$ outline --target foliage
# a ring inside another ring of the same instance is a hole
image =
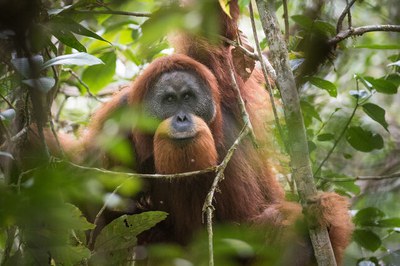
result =
[[[155,212],[121,217],[105,227],[93,244],[86,240],[85,231],[94,229],[95,225],[82,216],[86,203],[100,207],[112,204],[120,207],[140,189],[140,181],[124,176],[110,176],[106,173],[100,175],[52,160],[43,147],[24,165],[19,164],[24,147],[6,150],[6,141],[17,144],[18,136],[31,121],[47,123],[47,114],[52,110],[51,120],[58,131],[76,133],[85,126],[94,108],[111,94],[137,76],[146,65],[154,59],[172,52],[165,37],[176,29],[187,30],[215,39],[217,19],[209,1],[200,1],[191,9],[161,6],[161,1],[144,0],[126,1],[96,1],[92,0],[62,1],[25,1],[19,6],[11,5],[11,1],[0,4],[0,97],[0,159],[1,163],[0,186],[0,265],[39,264],[101,264],[108,260],[123,264],[132,259],[132,250],[136,245],[136,236],[165,218],[167,213]],[[356,176],[385,175],[399,171],[400,123],[396,103],[399,103],[400,70],[399,35],[386,33],[370,33],[339,42],[334,49],[326,45],[327,41],[335,36],[337,19],[345,6],[345,0],[336,6],[333,2],[319,6],[307,1],[288,1],[291,29],[288,46],[301,97],[301,106],[306,127],[315,177],[320,189],[334,191],[352,198],[356,230],[346,260],[346,265],[387,265],[399,263],[400,222],[399,205],[395,195],[399,189],[398,182],[392,180],[376,181],[357,181]],[[228,265],[233,257],[241,259],[258,255],[271,259],[272,254],[260,253],[262,238],[250,229],[242,229],[249,234],[239,234],[237,229],[227,228],[217,231],[216,246],[217,260]],[[378,4],[373,1],[357,1],[351,13],[353,26],[373,24],[399,24],[400,10],[395,0],[385,0]],[[172,262],[203,263],[204,241],[201,237],[190,246],[189,251],[173,246],[150,250]],[[110,148],[117,159],[133,161],[133,157],[117,134],[104,136],[104,145]],[[128,112],[116,115],[118,120],[151,130],[154,122]],[[246,7],[250,1],[239,1],[245,26],[248,19]],[[229,15],[228,1],[220,0],[220,4]],[[114,10],[127,10],[138,13],[116,14]],[[10,20],[14,13],[26,19]],[[283,8],[279,3],[278,14],[282,18]],[[267,46],[269,40],[263,40],[262,44]],[[252,33],[244,31],[251,38]],[[147,14],[155,14],[149,19]]]

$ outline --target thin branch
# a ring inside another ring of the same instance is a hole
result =
[[[371,32],[377,32],[381,31],[390,32],[400,32],[400,25],[367,25],[369,26],[365,26],[354,28],[353,28],[339,32],[335,37],[331,38],[328,42],[328,44],[333,45],[337,44],[343,40],[352,36],[360,36],[366,33]]]
[[[342,29],[342,27],[343,21],[347,14],[350,15],[350,10],[353,5],[356,1],[357,0],[353,0],[349,3],[347,3],[347,5],[345,9],[344,9],[339,17],[337,24],[336,30],[338,34]],[[349,24],[349,28],[351,25],[352,24]]]
[[[67,68],[62,70],[69,72],[73,77],[77,79],[80,84],[86,89],[86,91],[90,97],[94,98],[97,101],[101,103],[103,102],[97,98],[94,94],[92,94],[88,85],[71,69]]]
[[[276,83],[281,93],[283,104],[287,128],[292,171],[302,206],[307,208],[306,202],[317,194],[317,190],[314,181],[309,154],[305,127],[301,112],[299,97],[294,76],[289,63],[289,56],[286,43],[280,29],[278,20],[275,11],[275,1],[271,0],[256,0],[262,26],[269,43],[269,47],[271,52],[271,62],[276,72],[277,76]],[[320,226],[318,227],[309,227],[309,234],[314,251],[315,258],[318,264],[328,266],[335,266],[336,263],[328,232],[326,227]]]
[[[135,178],[161,179],[162,178],[168,179],[179,178],[197,175],[213,172],[215,172],[218,167],[219,166],[215,166],[200,170],[196,171],[187,172],[174,174],[150,174],[132,173],[113,171],[98,168],[94,167],[89,167],[83,166],[67,161],[59,161],[66,163],[74,168],[85,170],[92,171],[104,174],[124,176],[130,178],[130,177]]]
[[[328,153],[323,160],[319,165],[315,172],[314,171],[314,176],[318,174],[325,163],[328,160],[340,141],[344,135],[354,116],[359,106],[359,97],[357,97],[356,100],[356,104],[354,108],[353,109],[352,113],[349,118],[342,130],[331,149],[330,149]],[[358,81],[356,81],[357,87],[357,91],[358,89]]]
[[[289,30],[289,20],[288,7],[287,0],[283,0],[283,7],[284,11],[283,16],[284,16],[285,32],[285,40],[287,44],[289,41],[289,37],[290,33]],[[250,3],[251,5],[251,0]]]
[[[219,34],[219,38],[230,45],[234,46],[234,47],[239,49],[245,55],[254,60],[260,61],[259,60],[259,56],[257,54],[250,51],[246,49],[246,48],[239,44],[235,41],[229,39],[224,36],[220,35]]]
[[[228,151],[225,157],[221,163],[217,168],[217,174],[209,191],[206,197],[203,207],[203,211],[206,215],[209,246],[209,266],[214,266],[213,249],[213,231],[212,224],[213,214],[215,209],[212,204],[214,197],[215,192],[218,186],[218,184],[224,177],[224,172],[235,151],[244,138],[251,132],[249,125],[247,120],[244,126],[239,135]]]
[[[132,12],[122,11],[106,10],[102,11],[86,10],[72,10],[68,13],[81,14],[101,15],[105,14],[106,15],[120,15],[138,17],[150,17],[152,13],[148,12]]]
[[[231,61],[228,63],[230,64],[229,68],[232,84],[237,94],[237,99],[240,110],[241,112],[243,123],[249,127],[250,132],[249,132],[253,143],[255,147],[258,147],[257,140],[248,114],[246,110],[245,104],[243,99],[241,96],[240,90],[236,80],[236,78],[233,71],[234,67]]]
[[[9,100],[8,102],[8,99],[4,96],[1,94],[0,93],[0,97],[7,103],[9,107],[15,110],[15,108]]]
[[[348,29],[351,29],[352,27],[352,17],[350,9],[349,10],[347,15],[348,19]],[[349,5],[349,0],[346,0],[347,5]]]
[[[95,219],[93,223],[96,227],[98,225],[99,221],[100,218],[103,213],[107,207],[108,204],[110,200],[110,197],[106,199],[103,205],[97,214],[96,213]],[[95,228],[91,230],[89,236],[88,245],[86,246],[90,247],[92,246],[94,239]],[[120,184],[113,190],[111,194],[116,194],[118,191],[123,185],[127,180],[126,180]],[[130,179],[133,177],[129,178]]]
[[[264,77],[272,108],[273,111],[275,124],[277,128],[282,141],[284,143],[285,149],[288,153],[288,149],[287,142],[284,136],[283,130],[279,121],[279,118],[276,107],[272,90],[272,85],[270,84],[269,77],[272,75],[268,70],[265,60],[264,61],[265,57],[262,54],[261,48],[260,46],[257,32],[254,18],[254,14],[252,5],[251,0],[249,4],[250,17],[252,26],[253,34],[255,41],[259,59]],[[276,74],[274,69],[274,74],[274,79],[276,79]],[[273,69],[271,65],[269,66]]]
[[[341,182],[360,181],[376,181],[390,179],[400,178],[400,172],[398,172],[393,174],[378,176],[359,176],[351,178],[329,178],[321,177],[319,178],[330,182]]]

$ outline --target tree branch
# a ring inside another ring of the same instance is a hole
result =
[[[220,181],[224,178],[224,171],[232,157],[234,152],[242,141],[250,132],[250,127],[246,121],[244,126],[239,135],[228,151],[225,157],[221,163],[217,168],[217,173],[215,177],[209,192],[208,193],[202,209],[206,215],[207,227],[209,246],[209,266],[214,266],[213,247],[213,231],[212,224],[213,214],[215,209],[212,203],[214,196],[216,190]]]
[[[337,24],[336,31],[338,34],[341,31],[342,27],[343,21],[347,14],[350,16],[350,9],[356,1],[357,0],[353,0],[349,3],[347,3],[347,5],[345,9],[344,9],[339,17]],[[351,27],[351,25],[348,26]]]
[[[277,85],[280,90],[284,109],[289,138],[289,151],[291,159],[292,174],[297,186],[300,199],[303,207],[307,207],[308,199],[316,195],[317,191],[314,182],[309,155],[306,133],[303,118],[301,113],[299,97],[293,73],[290,67],[288,53],[286,43],[281,33],[276,15],[274,12],[275,1],[271,0],[266,1],[262,0],[256,0],[263,29],[268,40],[271,54],[271,62],[277,74]],[[313,245],[315,257],[317,261],[318,265],[325,265],[327,266],[336,265],[335,259],[328,233],[326,228],[316,227],[318,228],[309,228],[310,237]]]
[[[330,178],[320,177],[320,179],[331,182],[341,182],[360,181],[376,181],[389,179],[400,178],[400,172],[393,173],[393,174],[378,176],[359,176],[352,178]]]
[[[150,17],[152,13],[148,12],[132,12],[122,11],[106,10],[102,11],[88,10],[72,10],[68,12],[70,13],[79,14],[83,14],[102,15],[102,14],[109,15],[120,15],[138,17]]]
[[[284,136],[283,130],[279,121],[279,116],[278,116],[276,107],[272,90],[272,85],[271,85],[268,77],[273,76],[274,80],[276,80],[276,74],[275,70],[271,67],[273,69],[273,73],[270,73],[270,72],[267,67],[266,63],[262,54],[255,23],[254,16],[253,7],[251,1],[250,1],[249,5],[250,17],[252,26],[253,34],[255,41],[259,59],[264,77],[272,108],[273,111],[275,124],[277,128],[282,141],[284,144],[286,152],[288,152],[287,142]]]
[[[335,45],[345,39],[352,36],[359,36],[365,34],[363,33],[372,32],[382,31],[389,32],[400,32],[400,25],[367,25],[369,26],[365,26],[354,28],[353,28],[339,32],[336,36],[328,40],[328,44],[333,45]]]

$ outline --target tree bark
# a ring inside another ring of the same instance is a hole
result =
[[[280,29],[274,10],[274,0],[256,0],[257,5],[263,29],[269,43],[270,56],[271,62],[276,71],[277,77],[276,82],[281,94],[288,133],[289,141],[289,151],[291,159],[291,166],[294,180],[295,180],[301,202],[303,207],[307,207],[308,200],[317,194],[317,190],[314,181],[309,155],[306,132],[300,107],[300,102],[294,77],[289,64],[288,53],[285,41]],[[310,237],[313,245],[315,257],[319,265],[329,266],[336,265],[335,259],[328,233],[326,228],[309,228]]]

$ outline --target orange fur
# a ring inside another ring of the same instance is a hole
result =
[[[197,133],[193,140],[188,140],[191,142],[189,143],[182,144],[170,138],[169,134],[171,118],[163,121],[159,126],[154,137],[154,151],[155,165],[157,173],[166,174],[171,174],[206,169],[207,167],[214,166],[217,164],[218,157],[214,142],[214,139],[210,130],[206,123],[201,118],[194,116],[194,125],[195,123]]]

